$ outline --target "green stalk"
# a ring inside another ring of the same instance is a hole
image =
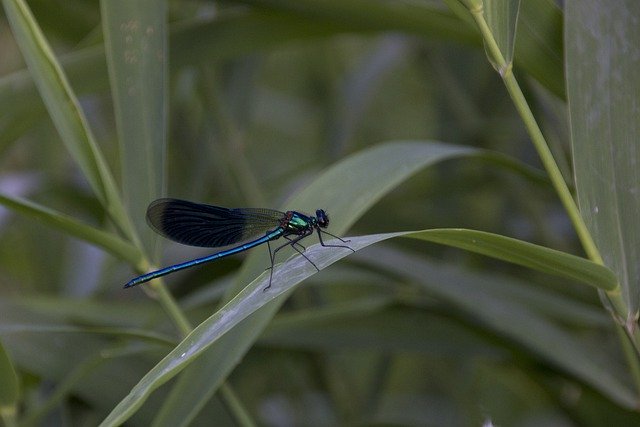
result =
[[[149,285],[151,289],[151,296],[157,299],[167,314],[168,314],[179,331],[182,339],[184,338],[191,332],[193,328],[184,313],[171,293],[167,289],[162,278],[150,281]],[[151,270],[154,266],[149,262],[147,257],[145,255],[144,258],[136,267],[136,271],[139,273],[143,273]]]
[[[604,266],[603,260],[592,237],[585,224],[577,206],[545,140],[543,135],[512,71],[512,64],[506,62],[484,17],[482,4],[480,3],[469,9],[481,33],[487,50],[498,71],[513,102],[524,123],[533,144],[536,149],[554,187],[572,223],[585,252],[590,260]],[[627,316],[627,308],[622,298],[620,284],[617,288],[606,293],[619,319],[624,326]]]
[[[256,424],[251,416],[232,388],[226,380],[220,385],[219,392],[221,397],[228,408],[229,412],[233,414],[238,425],[244,427],[255,427]]]
[[[160,304],[170,317],[178,329],[183,339],[192,332],[193,327],[173,296],[167,289],[163,280],[160,278],[151,281],[149,284]],[[219,390],[221,398],[226,405],[230,413],[240,426],[248,427],[252,427],[256,425],[251,416],[229,383],[225,381],[221,385]],[[153,267],[145,260],[138,268],[139,271],[148,271]]]
[[[171,318],[180,332],[182,338],[184,338],[191,332],[193,328],[171,293],[167,289],[162,279],[156,279],[150,283],[151,289],[155,292],[160,303],[164,309]]]

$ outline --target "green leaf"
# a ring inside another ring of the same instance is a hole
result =
[[[265,272],[241,290],[217,312],[199,325],[187,337],[153,368],[149,371],[104,421],[103,425],[121,424],[139,408],[153,391],[179,373],[212,345],[222,343],[221,337],[238,339],[247,337],[238,335],[247,324],[262,328],[262,324],[257,324],[256,314],[264,314],[265,309],[270,309],[289,295],[293,288],[318,271],[303,257],[298,255],[275,267],[272,286],[266,291],[269,280],[269,271]],[[481,233],[475,236],[481,242],[470,244],[458,238],[474,234],[469,229],[461,233],[457,229],[447,235],[446,230],[434,230],[433,240],[450,241],[459,246],[474,248],[485,254],[497,254],[499,258],[504,259],[504,253],[510,250],[521,253],[512,257],[522,261],[524,251],[532,260],[545,259],[550,254],[539,247],[533,249],[527,244],[498,236]],[[552,342],[567,341],[569,336],[556,335],[551,325],[522,310],[494,313],[480,303],[481,313],[499,330],[526,335],[526,327],[533,327],[537,329],[527,343],[539,348],[547,338]],[[629,404],[630,394],[623,385],[618,384],[604,368],[594,369],[594,363],[583,357],[584,366],[573,365],[577,343],[549,350],[545,353],[555,362],[584,378],[592,384],[599,386],[625,404]],[[321,270],[352,253],[347,248],[327,248],[317,244],[307,248],[305,254]],[[429,234],[429,230],[417,232],[404,232],[354,237],[349,239],[349,246],[356,251],[389,238],[404,236],[424,239]],[[417,261],[410,263],[412,267],[400,269],[403,274],[424,283],[424,277],[430,277],[429,283],[437,283],[431,274],[421,275]],[[456,303],[464,303],[465,308],[470,308],[479,297],[471,298],[468,292],[457,296]],[[569,273],[559,269],[553,271],[572,276],[576,260],[570,259],[570,265],[566,269]],[[161,424],[168,424],[170,419],[163,405],[162,416],[155,421]],[[497,326],[498,318],[501,322],[518,324],[518,327]],[[184,375],[175,390],[186,392],[180,385],[189,375]],[[448,298],[452,298],[452,291],[445,286],[449,290],[440,292]],[[381,265],[388,267],[395,264],[382,260]],[[497,248],[495,244],[505,244],[504,251]],[[226,352],[236,352],[234,348],[225,347]],[[534,252],[544,252],[542,256]],[[539,266],[536,261],[530,264]],[[520,320],[513,323],[513,318]],[[222,369],[218,363],[217,370]]]
[[[87,120],[71,87],[62,69],[24,0],[3,0],[3,4],[14,35],[50,116],[64,144],[82,171],[96,195],[115,224],[126,233],[128,238],[133,238],[133,234],[112,176],[89,127]]]
[[[563,49],[564,47],[562,25],[563,13],[554,0],[528,0],[521,3],[520,12],[518,16],[517,35],[517,41],[515,45],[515,53],[516,65],[529,73],[544,86],[557,96],[561,98],[565,98],[564,63]]]
[[[119,139],[122,174],[123,197],[133,222],[147,249],[151,250],[154,233],[146,226],[145,211],[150,202],[162,195],[164,187],[167,117],[167,83],[166,79],[168,54],[167,45],[166,0],[144,0],[140,1],[118,0],[102,0],[101,4],[104,36]]]
[[[484,13],[488,24],[505,61],[506,65],[510,67],[512,65],[519,11],[520,7],[520,0],[484,0]],[[488,59],[492,59],[489,54]]]
[[[580,210],[606,265],[614,271],[620,282],[630,318],[635,318],[640,306],[640,271],[637,267],[640,254],[640,160],[638,145],[640,138],[640,104],[637,97],[640,91],[640,3],[634,0],[601,1],[597,0],[575,1],[566,1],[565,25],[568,99],[576,186]]]
[[[130,243],[111,233],[103,231],[79,222],[73,218],[48,208],[26,200],[7,196],[0,194],[0,204],[19,213],[41,221],[49,226],[67,233],[75,237],[93,244],[105,250],[118,258],[128,261],[133,265],[137,265],[142,261],[142,256],[138,248],[137,248]]]
[[[4,414],[10,415],[10,413],[16,411],[20,393],[18,378],[11,359],[4,348],[1,341],[0,343],[0,384],[3,384],[0,388],[0,412]]]
[[[318,272],[303,256],[295,256],[284,263],[275,266],[271,288],[265,291],[270,279],[270,272],[266,271],[244,288],[218,311],[199,325],[176,347],[141,379],[125,398],[118,404],[101,425],[105,426],[118,425],[124,422],[140,407],[153,391],[176,375],[214,343],[220,343],[219,339],[232,330],[236,332],[238,324],[260,309],[275,305],[274,302],[283,302],[293,288],[303,280]],[[305,255],[314,261],[317,267],[322,270],[352,252],[345,248],[326,248],[316,244],[306,249]],[[376,242],[400,234],[389,234],[385,235],[365,236],[351,240],[349,244],[352,249],[358,250]],[[167,415],[155,422],[168,423]],[[236,352],[235,348],[226,350]]]
[[[554,275],[580,281],[602,290],[609,291],[615,290],[618,286],[617,278],[611,270],[587,259],[556,250],[515,239],[495,234],[475,230],[461,229],[434,229],[410,234],[409,237],[416,238],[460,248]]]

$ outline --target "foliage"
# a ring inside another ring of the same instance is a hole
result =
[[[640,245],[639,112],[640,6],[631,0],[567,0],[562,10],[551,0],[340,1],[274,0],[168,2],[164,0],[47,1],[3,0],[0,77],[0,202],[2,206],[0,260],[0,412],[6,425],[211,425],[301,425],[380,424],[425,425],[534,424],[621,425],[638,423],[640,269],[636,267]],[[292,250],[275,267],[272,289],[263,291],[269,276],[265,247],[125,291],[121,286],[133,275],[209,252],[159,241],[144,223],[146,205],[164,195],[226,206],[261,206],[311,212],[320,207],[330,212],[332,233],[347,237],[355,253],[304,242],[320,272]]]

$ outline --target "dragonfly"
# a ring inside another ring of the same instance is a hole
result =
[[[157,233],[168,239],[185,245],[211,248],[232,247],[209,255],[170,266],[135,277],[125,284],[123,288],[130,288],[171,273],[206,263],[232,255],[237,254],[266,243],[269,250],[271,265],[269,283],[265,291],[271,287],[276,254],[283,248],[289,246],[301,255],[319,271],[317,266],[304,252],[306,248],[299,241],[317,232],[320,243],[323,247],[332,247],[345,248],[355,252],[352,248],[345,244],[349,242],[324,230],[329,226],[329,215],[322,209],[316,210],[315,216],[303,214],[297,211],[282,212],[264,208],[227,208],[171,198],[164,198],[153,201],[148,207],[146,216],[149,226]],[[326,244],[323,239],[323,234],[337,239],[344,244]],[[270,242],[283,237],[287,242],[272,250]]]

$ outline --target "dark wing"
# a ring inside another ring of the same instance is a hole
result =
[[[151,228],[159,234],[173,241],[187,245],[205,247],[223,247],[250,240],[262,236],[278,227],[285,214],[275,210],[255,208],[227,208],[208,205],[175,199],[166,198],[156,200],[150,204],[147,210],[147,221]]]

